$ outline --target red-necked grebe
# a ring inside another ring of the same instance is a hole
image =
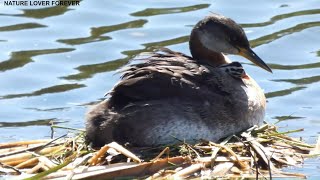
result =
[[[266,100],[263,92],[253,79],[245,73],[240,63],[236,62],[231,63],[225,54],[237,54],[243,56],[262,68],[270,72],[271,70],[251,49],[243,29],[231,19],[217,14],[213,14],[205,18],[195,25],[192,31],[189,42],[192,57],[166,49],[164,53],[155,53],[140,63],[128,66],[123,72],[122,78],[113,88],[110,92],[110,97],[96,105],[88,112],[86,128],[87,134],[87,140],[95,146],[101,146],[112,141],[123,143],[128,142],[136,146],[154,146],[173,143],[178,139],[189,141],[204,139],[215,141],[219,139],[236,133],[263,122],[265,112]]]

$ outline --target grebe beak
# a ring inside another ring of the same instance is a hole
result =
[[[266,70],[267,71],[272,73],[272,71],[270,67],[257,55],[254,52],[250,47],[246,48],[239,48],[240,50],[239,55],[243,56],[244,57],[252,62],[258,66]]]

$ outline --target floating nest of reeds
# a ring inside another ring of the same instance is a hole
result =
[[[266,124],[260,127],[254,127],[237,135],[231,136],[218,143],[203,140],[195,144],[189,144],[182,141],[180,144],[166,146],[154,148],[143,148],[125,147],[114,142],[107,144],[101,148],[96,150],[85,144],[84,136],[84,132],[79,132],[73,137],[66,137],[66,135],[55,139],[26,141],[0,144],[0,178],[37,179],[108,179],[124,177],[129,178],[140,178],[149,179],[166,178],[170,179],[181,178],[197,178],[199,177],[207,179],[220,178],[250,178],[291,177],[305,178],[305,174],[283,172],[280,168],[291,166],[296,166],[302,163],[304,159],[319,156],[320,150],[320,142],[319,138],[316,145],[309,145],[300,140],[289,137],[287,134],[295,132],[302,131],[302,129],[284,132],[278,132],[277,128],[273,125]]]

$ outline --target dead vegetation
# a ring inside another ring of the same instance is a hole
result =
[[[98,150],[92,149],[84,143],[84,132],[79,133],[73,137],[68,137],[64,136],[51,140],[39,140],[9,143],[0,144],[0,177],[14,177],[22,179],[107,179],[121,177],[136,177],[148,179],[169,178],[167,179],[182,178],[194,178],[196,177],[211,178],[221,177],[226,178],[247,178],[294,177],[305,178],[304,174],[283,172],[280,168],[288,166],[296,166],[302,163],[305,158],[319,156],[320,152],[320,142],[319,138],[316,145],[309,145],[300,140],[289,137],[287,134],[295,132],[302,131],[302,129],[284,132],[278,132],[277,128],[273,125],[266,124],[260,127],[254,127],[238,135],[231,136],[218,143],[202,140],[195,145],[182,142],[177,145],[171,145],[154,148],[144,148],[124,147],[114,142],[108,144]]]

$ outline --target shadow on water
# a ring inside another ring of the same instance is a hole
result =
[[[62,53],[69,52],[74,50],[76,49],[70,48],[59,48],[55,49],[48,49],[36,50],[22,51],[12,52],[11,55],[10,59],[0,62],[0,72],[3,71],[11,70],[13,69],[20,68],[29,63],[33,62],[32,57],[40,55],[44,55],[58,53]]]
[[[199,4],[197,5],[189,6],[185,7],[167,8],[148,8],[144,10],[133,13],[130,14],[130,15],[139,17],[144,16],[151,16],[167,14],[171,14],[187,12],[192,11],[208,8],[211,5],[209,4]]]
[[[23,122],[0,122],[0,128],[7,127],[19,127],[36,126],[50,126],[52,121],[54,121],[55,124],[63,123],[59,121],[58,122],[56,118],[52,118],[50,119],[44,119],[34,120]]]
[[[176,38],[169,40],[163,41],[144,44],[145,48],[137,50],[127,51],[121,53],[127,55],[127,57],[103,63],[87,65],[80,66],[76,68],[76,69],[80,71],[80,73],[71,75],[65,77],[61,77],[64,79],[71,80],[80,80],[90,78],[94,75],[98,73],[113,71],[127,64],[129,60],[133,59],[136,56],[144,52],[151,52],[156,50],[160,47],[169,46],[171,45],[183,43],[188,41],[189,37],[190,36],[184,36]]]
[[[126,29],[134,28],[138,28],[143,27],[143,25],[147,23],[147,20],[135,20],[133,21],[132,21],[116,25],[109,26],[95,27],[91,28],[90,34],[92,34],[88,37],[79,38],[69,39],[63,39],[57,40],[57,42],[66,43],[64,44],[73,45],[78,45],[93,42],[104,41],[112,39],[111,37],[107,36],[102,36],[103,34],[115,31]]]

